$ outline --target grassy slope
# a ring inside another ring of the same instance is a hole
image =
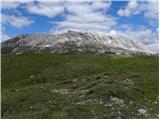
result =
[[[158,114],[158,57],[130,57],[126,58],[118,57],[113,57],[105,55],[77,54],[60,55],[56,54],[44,53],[35,54],[31,53],[27,53],[22,55],[3,55],[2,58],[2,118],[156,118]],[[137,109],[143,109],[147,111],[144,113],[139,113]],[[128,80],[131,82],[126,82]]]

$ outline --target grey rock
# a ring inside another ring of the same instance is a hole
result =
[[[126,55],[134,54],[147,55],[152,55],[153,53],[147,46],[139,42],[135,41],[123,36],[110,34],[111,33],[101,32],[81,32],[69,31],[66,33],[56,35],[46,34],[26,35],[27,36],[13,38],[9,40],[2,42],[2,53],[6,53],[10,52],[17,53],[21,53],[26,52],[31,50],[34,51],[49,50],[53,53],[58,53],[79,52],[84,52],[82,53],[88,52],[92,52],[100,54],[106,54],[104,53],[110,54],[114,54],[121,55],[125,54]]]

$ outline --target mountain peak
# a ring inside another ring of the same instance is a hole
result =
[[[8,50],[9,48],[9,52],[23,52],[31,50],[42,50],[47,49],[52,51],[53,52],[63,53],[70,52],[86,52],[103,53],[122,54],[144,54],[149,55],[154,53],[147,47],[147,46],[142,43],[132,40],[126,37],[105,32],[77,32],[69,29],[67,33],[54,35],[48,34],[44,34],[28,35],[23,37],[19,37],[18,36],[19,40],[12,42],[15,38],[9,40],[2,43],[2,54],[3,52],[5,53],[7,48]]]

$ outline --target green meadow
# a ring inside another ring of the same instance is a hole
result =
[[[102,55],[73,53],[69,54],[54,54],[47,52],[36,53],[31,52],[18,55],[12,54],[2,54],[1,61],[1,118],[15,118],[19,119],[26,118],[57,118],[61,119],[64,118],[68,119],[73,118],[111,118],[158,118],[158,104],[159,79],[158,56],[133,56],[129,57],[110,55]]]

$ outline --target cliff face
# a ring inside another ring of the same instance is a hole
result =
[[[29,50],[35,50],[35,51],[39,50],[43,50],[47,49],[52,51],[53,52],[61,53],[74,52],[87,52],[102,53],[121,54],[144,54],[149,55],[154,53],[145,45],[136,41],[134,41],[126,37],[118,35],[115,35],[103,32],[87,32],[85,33],[72,31],[68,31],[67,33],[55,35],[45,34],[30,35],[20,36],[6,41],[2,43],[2,53],[11,52],[25,52]]]

